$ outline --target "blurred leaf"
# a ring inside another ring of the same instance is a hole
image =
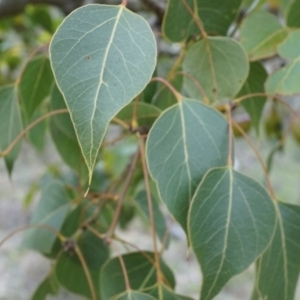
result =
[[[289,1],[290,3],[287,14],[286,19],[287,26],[292,27],[300,27],[300,1],[298,0],[292,0],[294,1]]]
[[[58,281],[67,289],[72,292],[86,297],[91,300],[91,291],[88,283],[87,278],[81,263],[77,255],[71,249],[68,251],[63,253],[57,261],[55,270]],[[101,267],[109,257],[109,250],[103,241],[87,230],[80,238],[78,242],[78,246],[83,256],[88,268],[90,275],[92,279],[96,295],[99,295],[99,290],[98,286],[100,271]]]
[[[163,284],[160,286],[158,286],[150,290],[149,294],[153,295],[155,298],[156,299],[160,299],[160,292],[161,290],[162,298],[164,300],[193,300],[193,299],[188,297],[176,294],[175,292],[165,285]]]
[[[287,65],[280,69],[270,76],[266,82],[265,86],[266,92],[270,94],[293,95],[300,93],[299,77],[300,71],[300,31],[295,31],[290,33],[288,37],[278,48],[278,52],[281,57],[290,61]]]
[[[220,291],[230,278],[248,268],[268,246],[272,238],[276,221],[276,215],[274,205],[266,190],[254,180],[227,167],[225,168],[215,168],[208,171],[196,190],[189,210],[188,225],[189,238],[193,249],[201,266],[201,270],[203,274],[203,281],[201,291],[201,299],[206,300],[213,299]]]
[[[161,242],[163,242],[165,236],[167,232],[167,226],[165,218],[161,211],[157,202],[152,195],[152,202],[155,228]],[[135,196],[135,200],[139,208],[142,212],[148,222],[150,222],[149,217],[149,210],[147,196],[146,191],[141,191]],[[167,245],[169,240],[168,238],[167,243]]]
[[[49,7],[48,7],[44,5],[38,5],[40,6],[34,5],[36,6],[29,6],[27,9],[27,11],[33,22],[34,23],[36,23],[33,25],[39,25],[44,29],[53,34],[54,32],[54,30],[51,16],[49,12]]]
[[[157,91],[152,100],[152,104],[161,109],[161,110],[165,110],[167,108],[177,103],[177,101],[175,96],[169,88],[164,85],[161,85],[157,90]],[[183,77],[178,75],[176,76],[170,76],[167,79],[172,86],[178,91],[181,91],[183,83]]]
[[[28,136],[31,143],[38,151],[42,152],[44,148],[46,131],[47,129],[47,122],[48,121],[44,120],[30,130]],[[34,122],[36,120],[42,116],[43,116],[45,110],[38,108],[33,114],[32,119],[31,117],[30,123]]]
[[[254,293],[251,300],[267,299],[270,300],[276,300],[280,299],[285,300],[291,300],[295,299],[295,291],[299,276],[300,268],[300,255],[299,257],[300,242],[299,238],[300,234],[300,207],[294,205],[286,204],[278,202],[277,207],[277,213],[278,221],[276,227],[275,235],[273,237],[272,242],[268,248],[259,259],[257,263],[255,286]]]
[[[144,293],[139,292],[130,290],[116,296],[114,299],[115,300],[156,300],[153,297]]]
[[[247,80],[241,90],[237,96],[237,98],[247,95],[258,93],[264,93],[264,84],[266,80],[268,75],[262,64],[259,62],[255,62],[250,64],[250,69],[249,74]],[[263,109],[266,101],[266,97],[262,96],[256,97],[258,96],[254,96],[246,99],[241,102],[241,104],[245,109],[248,113],[255,128],[257,133],[259,132],[259,125],[262,114]]]
[[[86,163],[89,170],[89,177],[91,181],[92,173],[99,149],[108,125],[113,117],[145,88],[150,80],[156,64],[156,44],[151,28],[143,18],[126,9],[124,5],[115,6],[101,5],[88,5],[80,8],[72,12],[64,21],[54,35],[50,46],[51,60],[57,83],[65,98]],[[124,51],[124,44],[129,51]]]
[[[36,183],[32,183],[28,191],[25,196],[23,203],[24,208],[28,208],[31,204],[33,200],[34,197],[39,189],[37,184]]]
[[[226,35],[228,29],[236,17],[242,1],[238,0],[225,1],[221,0],[185,0],[186,3],[194,13],[196,17],[198,17],[206,32],[213,35]],[[184,4],[183,0],[169,0],[163,22],[163,32],[168,39],[173,42],[179,42],[193,35],[199,35],[200,33],[191,15]]]
[[[227,97],[232,98],[238,93],[247,79],[249,70],[249,66],[246,54],[244,50],[239,43],[232,39],[227,37],[209,37],[211,38],[201,40],[190,47],[183,62],[183,71],[193,76],[202,88],[210,101],[220,101]],[[203,97],[194,82],[185,76],[184,79],[184,85],[187,92],[192,98],[202,100]]]
[[[180,103],[164,111],[155,123],[150,132],[147,141],[147,157],[149,170],[152,177],[156,182],[158,186],[160,197],[178,222],[186,231],[188,209],[190,201],[197,186],[208,169],[219,166],[223,166],[227,164],[228,138],[228,125],[224,117],[217,111],[199,102],[192,100],[183,99]]]
[[[274,56],[277,52],[277,47],[287,36],[287,30],[283,28],[277,17],[266,11],[258,11],[252,13],[244,19],[241,25],[240,32],[240,41],[242,45],[245,49],[251,62],[253,61]]]
[[[130,285],[132,289],[146,292],[157,283],[156,272],[154,265],[154,254],[150,252],[136,252],[122,255],[123,260],[126,268]],[[115,257],[107,261],[102,267],[100,277],[100,284],[101,296],[103,300],[108,300],[117,295],[126,291],[126,287],[123,273],[119,258]],[[164,283],[165,283],[173,289],[175,285],[175,280],[172,272],[161,259],[160,264]]]
[[[31,119],[34,111],[49,94],[50,90],[53,80],[53,76],[50,65],[50,61],[47,57],[43,55],[44,56],[37,56],[31,59],[27,64],[21,76],[19,87],[21,102],[21,104],[25,112],[27,118]]]
[[[17,87],[12,85],[8,85],[0,88],[0,150],[5,151],[15,139],[22,131],[23,127],[21,114],[17,94],[18,94]],[[5,157],[5,161],[8,172],[11,174],[15,160],[16,160],[20,151],[21,145],[19,141],[9,154]]]
[[[34,293],[31,299],[32,300],[46,300],[48,295],[57,295],[59,288],[58,282],[57,282],[55,277],[51,274],[50,276],[46,277],[43,281],[38,287]]]
[[[136,103],[134,102],[129,104],[120,111],[116,116],[116,118],[120,119],[126,123],[130,125],[131,125],[132,118],[134,113],[136,114],[137,121],[139,126],[151,126],[161,113],[161,110],[155,106],[147,103],[140,102]]]
[[[41,192],[41,197],[37,207],[34,212],[32,217],[31,224],[43,225],[53,229],[54,230],[59,232],[68,213],[72,204],[61,182],[53,179],[50,183],[42,187]],[[24,242],[24,246],[41,252],[46,254],[50,252],[57,236],[55,233],[51,231],[46,228],[33,228],[26,231]]]

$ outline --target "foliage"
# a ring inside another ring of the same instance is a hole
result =
[[[299,94],[300,56],[300,1],[254,1],[168,0],[161,25],[162,35],[155,36],[156,32],[143,17],[127,8],[127,0],[118,5],[92,4],[78,8],[63,19],[54,9],[44,6],[29,6],[23,14],[0,21],[0,155],[4,160],[10,177],[24,139],[40,152],[44,151],[48,132],[68,171],[58,165],[55,171],[47,171],[39,182],[30,188],[25,203],[28,207],[35,192],[40,191],[39,202],[33,213],[31,224],[25,228],[24,246],[40,252],[52,261],[52,268],[33,295],[34,300],[46,299],[47,295],[56,295],[61,287],[91,300],[128,299],[191,299],[174,293],[176,284],[172,270],[163,260],[164,250],[173,243],[167,219],[171,216],[180,224],[197,259],[203,275],[200,300],[210,300],[217,296],[230,279],[256,263],[256,278],[251,299],[293,300],[300,270],[300,207],[277,198],[270,177],[275,154],[284,149],[289,134],[299,143],[300,117],[291,98]],[[243,137],[256,154],[265,176],[263,184],[235,169],[235,138]],[[143,251],[118,236],[118,226],[123,229],[137,216],[147,225],[153,242],[153,251]],[[272,144],[272,150],[266,159],[256,145],[262,141]],[[122,253],[120,245],[132,250]]]

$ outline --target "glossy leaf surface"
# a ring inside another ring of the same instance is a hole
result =
[[[216,168],[209,170],[196,190],[189,210],[188,227],[190,242],[200,264],[203,275],[203,280],[201,292],[201,299],[206,300],[213,299],[220,291],[230,278],[248,268],[268,246],[274,233],[274,227],[276,223],[276,217],[274,205],[265,189],[252,179],[237,172],[228,167],[223,168]]]
[[[0,89],[0,137],[1,135],[0,144],[0,151],[6,150],[7,148],[21,132],[23,128],[21,113],[18,101],[17,88],[13,86],[5,86]],[[19,153],[21,146],[20,141],[5,158],[5,161],[8,172],[11,173],[14,163]]]
[[[290,33],[288,37],[278,48],[278,52],[280,56],[289,61],[287,65],[277,71],[269,77],[266,83],[265,88],[267,93],[272,94],[292,95],[300,93],[299,77],[300,67],[300,31],[295,31]]]
[[[281,203],[279,201],[277,212],[278,220],[274,237],[271,244],[258,261],[257,265],[255,290],[253,295],[252,300],[260,299],[259,294],[263,299],[274,300],[280,299],[285,300],[293,300],[295,296],[295,290],[298,280],[300,269],[300,243],[299,239],[300,233],[300,207],[298,206]]]
[[[28,118],[31,118],[34,111],[49,94],[50,90],[53,80],[53,74],[50,65],[49,59],[45,56],[38,56],[30,60],[27,65],[22,75],[21,80],[19,86],[21,102],[24,109]]]
[[[144,19],[128,10],[122,5],[118,6],[98,5],[88,5],[73,11],[64,21],[52,39],[50,49],[52,66],[57,83],[63,95],[69,109],[81,149],[90,172],[90,180],[96,157],[108,125],[112,118],[137,95],[142,91],[150,80],[156,64],[156,46],[153,34],[148,24]]]
[[[241,90],[237,96],[237,98],[248,95],[258,93],[264,93],[264,84],[266,80],[268,75],[262,64],[258,62],[250,63],[250,68],[249,75],[244,85]],[[258,132],[259,128],[259,124],[264,106],[266,101],[266,97],[262,96],[254,96],[246,99],[241,102],[241,104],[245,109],[248,113],[257,132]]]
[[[190,47],[183,62],[183,71],[191,75],[203,89],[206,97],[208,97],[210,101],[220,101],[228,97],[234,97],[239,91],[247,78],[249,70],[249,66],[246,54],[242,47],[233,39],[226,37],[209,37],[211,38],[201,40]],[[184,85],[189,95],[195,99],[202,99],[202,96],[194,82],[185,76],[184,79]]]
[[[36,224],[45,226],[45,228],[37,228],[29,229],[26,233],[24,242],[24,246],[33,249],[37,250],[46,254],[50,253],[51,250],[57,236],[54,232],[46,228],[51,228],[55,231],[59,232],[68,213],[70,209],[71,203],[67,194],[61,182],[54,180],[42,187],[41,196],[39,203],[33,215],[32,219],[31,224]]]
[[[187,214],[190,201],[197,186],[208,169],[213,167],[226,165],[228,149],[228,124],[221,114],[215,110],[197,101],[185,99],[178,104],[171,107],[163,112],[150,131],[147,142],[147,157],[149,170],[153,178],[157,183],[160,196],[174,217],[186,231]]]
[[[279,21],[275,16],[270,13],[266,11],[259,11],[251,14],[245,18],[241,26],[240,39],[242,45],[245,49],[248,55],[250,60],[253,61],[269,57],[275,55],[277,52],[277,46],[285,39],[287,35],[287,31],[282,26]]]
[[[187,4],[202,24],[205,30],[208,34],[217,35],[226,35],[227,31],[229,27],[236,17],[242,1],[238,0],[225,1],[219,0],[212,1],[210,0],[169,0],[163,23],[163,31],[168,39],[174,42],[179,42],[193,35],[199,35],[200,33],[199,29],[196,25],[195,22],[186,7]]]
[[[149,291],[149,287],[156,285],[157,281],[156,274],[156,270],[154,266],[154,257],[153,253],[147,252],[138,252],[122,255],[122,257],[128,274],[130,285],[132,289],[146,292]],[[103,300],[108,300],[117,295],[126,291],[126,287],[124,277],[119,258],[115,257],[106,262],[101,271],[100,280],[101,295]],[[174,277],[170,269],[161,260],[161,269],[163,277],[163,281],[173,289],[175,285]]]

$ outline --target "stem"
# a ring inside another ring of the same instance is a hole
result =
[[[228,116],[229,130],[229,138],[228,155],[228,160],[227,158],[228,164],[231,168],[233,164],[232,159],[232,146],[233,142],[232,125],[232,120],[231,111],[231,107],[228,105],[226,109],[227,111]]]
[[[0,247],[9,239],[18,233],[24,231],[28,229],[37,228],[45,229],[50,231],[56,235],[63,243],[66,239],[62,234],[53,228],[47,225],[43,224],[32,224],[34,225],[29,225],[19,228],[15,230],[10,233],[0,241]]]
[[[114,118],[111,120],[125,129],[129,129],[129,125],[121,120],[122,119],[119,119],[115,117],[116,118]]]
[[[266,179],[267,184],[270,195],[272,199],[272,200],[276,201],[276,196],[271,183],[270,180],[267,169],[266,165],[265,165],[261,156],[259,152],[249,137],[241,127],[235,122],[233,122],[234,127],[236,127],[242,134],[245,139],[253,150],[256,156],[259,161]]]
[[[182,96],[168,81],[163,78],[157,77],[153,77],[155,78],[152,78],[150,82],[157,81],[162,83],[168,87],[172,93],[173,93],[176,98],[179,104],[182,100]]]
[[[29,131],[38,124],[45,119],[54,115],[66,113],[70,112],[67,110],[69,109],[60,109],[58,110],[52,111],[44,115],[37,119],[24,129],[13,141],[4,151],[0,153],[0,157],[6,156],[9,154],[19,141],[19,140],[25,136],[28,131]]]
[[[199,14],[195,15],[194,11],[192,10],[186,1],[187,0],[181,0],[182,3],[185,7],[189,13],[192,17],[198,28],[203,38],[207,39],[208,37],[208,36],[198,15]]]
[[[127,0],[122,0],[122,1],[121,5],[126,7],[127,5]]]
[[[75,249],[75,251],[81,263],[85,273],[87,279],[91,294],[92,300],[97,300],[97,298],[94,285],[90,274],[88,268],[87,264],[79,247],[76,244]]]
[[[145,185],[147,196],[148,205],[149,211],[149,219],[150,219],[152,235],[154,252],[155,260],[155,264],[157,272],[157,282],[159,283],[163,281],[161,274],[160,265],[160,261],[157,244],[156,234],[155,221],[153,211],[152,198],[150,190],[149,177],[146,163],[144,139],[139,138],[139,146],[140,150],[142,164],[143,174],[144,172]],[[139,133],[138,136],[139,137]]]
[[[202,96],[204,101],[206,105],[210,104],[210,102],[207,96],[206,95],[204,90],[200,83],[199,83],[195,77],[190,74],[183,72],[176,72],[178,73],[174,73],[176,74],[185,76],[189,78],[195,85],[200,92]]]
[[[108,230],[106,234],[106,238],[110,239],[114,233],[121,211],[123,203],[124,200],[132,178],[138,159],[139,155],[139,151],[137,151],[133,157],[131,161],[129,170],[122,190],[119,197],[117,207],[115,211],[114,217],[109,229]]]

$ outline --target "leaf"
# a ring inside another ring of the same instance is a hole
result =
[[[184,1],[201,21],[205,30],[208,34],[217,35],[226,35],[227,31],[231,24],[235,19],[242,1],[238,0],[224,1],[220,0],[210,1],[212,0],[169,0],[163,22],[163,32],[168,39],[173,42],[179,42],[193,35],[199,35],[200,33],[191,15],[184,4]]]
[[[130,125],[131,125],[132,121],[133,114],[135,113],[137,118],[138,125],[141,126],[151,126],[154,122],[159,116],[161,112],[161,110],[155,106],[147,103],[139,102],[138,102],[136,106],[136,103],[131,103],[125,107],[117,114],[116,118],[120,119],[126,123]]]
[[[247,95],[258,93],[264,93],[264,84],[266,80],[268,75],[262,64],[259,62],[255,62],[250,64],[250,69],[249,74],[247,80],[241,90],[237,96],[237,98]],[[259,132],[259,124],[262,114],[263,109],[266,101],[266,97],[262,96],[254,96],[246,99],[241,102],[242,107],[243,106],[250,116],[257,133]]]
[[[208,169],[213,167],[226,165],[229,141],[228,140],[228,124],[223,116],[215,110],[197,101],[185,99],[178,104],[171,107],[163,112],[153,126],[148,136],[146,153],[147,157],[149,170],[152,177],[157,182],[160,197],[166,205],[175,218],[186,231],[187,227],[187,214],[190,201],[197,186]]]
[[[68,106],[82,152],[89,171],[89,179],[91,180],[92,172],[100,146],[109,123],[114,116],[145,88],[150,79],[156,65],[156,43],[152,32],[148,24],[144,19],[128,10],[122,5],[117,6],[101,5],[87,5],[72,12],[62,23],[53,38],[50,46],[51,62],[57,83]]]
[[[46,131],[47,129],[47,124],[46,120],[44,120],[30,130],[28,134],[29,139],[31,143],[35,148],[37,151],[42,152],[44,148]],[[33,114],[33,115],[30,122],[31,124],[33,122],[42,116],[45,111],[40,109],[37,109]]]
[[[46,300],[48,295],[57,295],[59,288],[58,284],[54,276],[53,275],[49,275],[51,276],[46,277],[43,281],[38,287],[34,293],[31,299],[32,300]]]
[[[155,298],[151,296],[144,293],[139,292],[130,290],[130,291],[125,292],[125,293],[115,297],[113,300],[155,300]]]
[[[287,30],[283,28],[279,21],[275,16],[270,13],[266,11],[258,11],[251,14],[244,19],[241,25],[240,32],[240,41],[242,45],[245,49],[249,57],[250,61],[254,61],[273,56],[277,53],[277,47],[287,36]]]
[[[300,9],[299,11],[300,1],[298,0],[293,0],[289,6],[288,14],[287,14],[286,18],[287,26],[292,27],[300,27]]]
[[[154,288],[149,293],[155,297],[155,299],[172,300],[192,300],[192,298],[176,294],[175,293],[175,292],[165,285],[163,284],[160,286],[158,286]],[[161,299],[160,297],[160,292],[162,295]]]
[[[277,209],[277,214],[278,220],[275,233],[271,244],[259,259],[257,265],[255,291],[260,295],[262,299],[275,300],[279,299],[286,300],[293,300],[295,296],[295,291],[298,281],[300,269],[300,260],[299,256],[300,244],[299,238],[300,234],[300,207],[294,205],[286,204],[278,202]],[[258,296],[251,299],[259,299]]]
[[[191,245],[198,259],[203,275],[203,280],[201,292],[201,299],[206,300],[213,299],[232,276],[240,273],[250,266],[256,259],[267,247],[271,241],[276,223],[276,218],[275,209],[270,197],[264,188],[254,180],[239,173],[228,167],[223,168],[216,168],[209,170],[196,190],[190,207],[188,221],[188,229]]]
[[[46,227],[51,228],[55,231],[59,232],[68,213],[70,209],[71,203],[67,194],[61,182],[56,180],[52,180],[51,182],[41,188],[41,197],[38,205],[34,212],[31,223],[32,224],[44,225]],[[25,237],[24,242],[24,246],[44,253],[46,254],[51,252],[51,250],[56,238],[56,234],[46,228],[34,228],[27,231]]]
[[[189,49],[183,62],[183,71],[189,74],[195,78],[203,89],[210,101],[222,100],[227,97],[233,98],[240,90],[247,78],[249,70],[249,66],[246,54],[242,47],[233,39],[226,37],[211,37],[207,39],[203,39],[195,44]],[[194,82],[185,76],[184,81],[184,85],[189,95],[193,98],[198,99],[202,99],[202,96]]]
[[[91,299],[91,292],[85,272],[79,259],[75,253],[74,254],[71,249],[70,253],[66,252],[62,254],[57,262],[55,271],[58,280],[65,288],[74,293],[79,294],[88,298]],[[99,279],[100,269],[109,256],[109,250],[102,240],[87,230],[81,237],[78,242],[78,245],[87,265],[93,284],[95,291],[98,296],[97,299],[99,299],[98,283]]]
[[[300,31],[295,31],[290,33],[288,37],[278,48],[278,52],[281,57],[290,61],[286,66],[280,69],[270,76],[266,82],[265,86],[266,92],[270,94],[293,95],[300,93],[299,79],[300,69]]]
[[[169,88],[164,85],[162,85],[157,91],[153,98],[151,103],[161,109],[164,110],[169,107],[177,103],[176,97],[175,96]],[[183,77],[181,76],[169,76],[168,80],[171,85],[178,91],[182,90],[183,81]]]
[[[0,88],[0,137],[1,135],[0,144],[0,151],[5,151],[7,148],[21,132],[23,128],[22,120],[17,94],[17,88],[11,85],[7,85]],[[8,172],[11,174],[15,160],[16,160],[20,151],[21,145],[19,141],[9,154],[5,157],[5,161]]]
[[[161,242],[163,242],[167,231],[167,226],[165,218],[160,209],[158,204],[156,200],[152,197],[152,202],[155,228]],[[149,210],[146,191],[141,191],[135,196],[135,200],[139,208],[148,221],[149,221]]]
[[[19,86],[19,90],[21,101],[22,106],[25,112],[27,119],[31,118],[35,110],[48,95],[49,95],[51,86],[53,81],[53,75],[51,70],[50,63],[49,59],[45,56],[36,56],[28,62],[24,70],[20,80]]]
[[[156,284],[157,280],[156,275],[156,271],[154,265],[154,254],[149,252],[137,252],[122,255],[123,260],[126,267],[127,272],[131,288],[142,292],[147,292],[148,288]],[[100,287],[102,300],[107,300],[126,291],[126,288],[124,276],[119,258],[115,257],[107,261],[102,267],[100,277]],[[172,288],[174,288],[175,284],[174,276],[171,271],[161,259],[160,263],[163,279],[164,282]]]

